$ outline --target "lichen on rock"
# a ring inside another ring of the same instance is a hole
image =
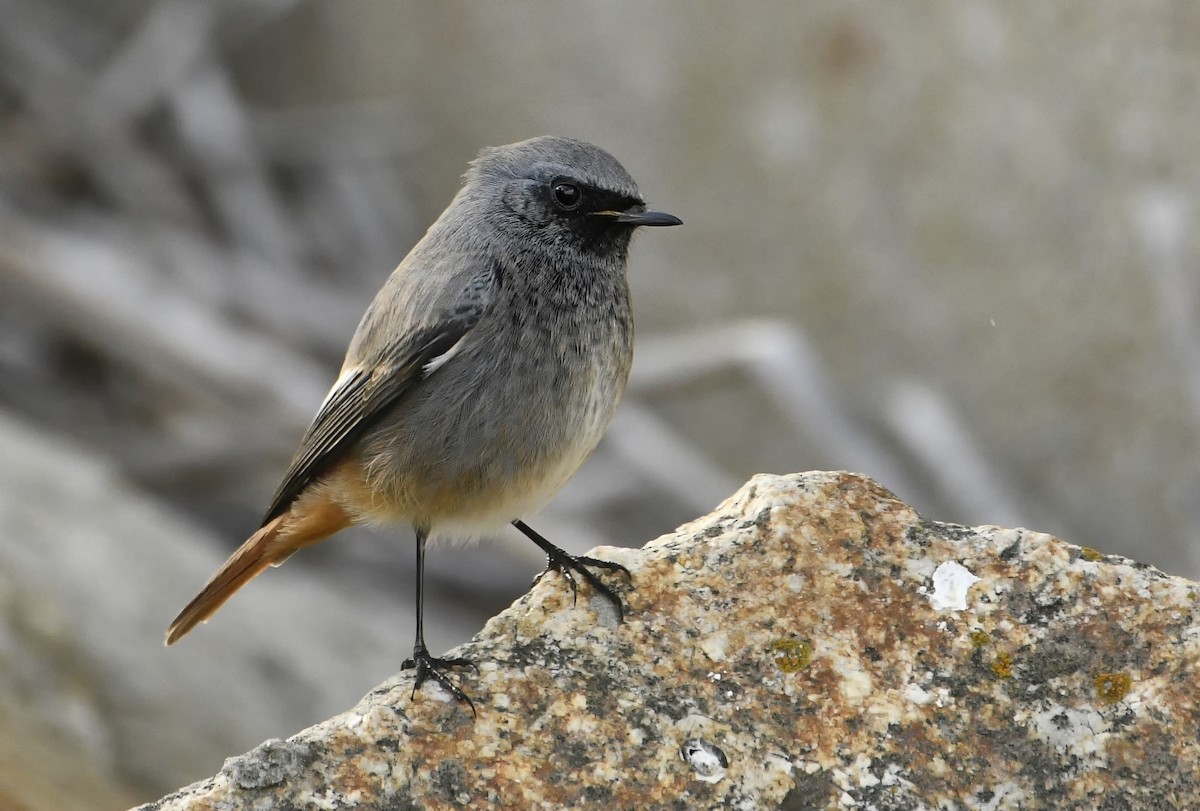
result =
[[[549,576],[452,654],[478,661],[480,672],[461,677],[478,708],[478,717],[429,685],[412,697],[412,674],[399,674],[344,713],[282,742],[274,741],[228,764],[221,774],[142,808],[156,811],[250,807],[780,809],[953,807],[994,809],[1200,807],[1200,702],[1200,621],[1195,584],[1116,556],[1096,556],[1044,534],[1017,529],[969,528],[928,521],[872,481],[846,472],[756,477],[713,513],[639,549],[604,549],[594,554],[619,562],[633,574],[624,624],[598,622],[595,606]]]

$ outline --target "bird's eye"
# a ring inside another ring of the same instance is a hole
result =
[[[583,193],[580,187],[573,183],[560,181],[553,185],[552,190],[555,200],[559,206],[566,210],[572,210],[578,207],[582,200]]]

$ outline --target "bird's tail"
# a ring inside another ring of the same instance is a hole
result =
[[[165,645],[172,645],[198,624],[206,621],[237,591],[269,566],[278,566],[300,548],[314,544],[346,527],[350,522],[345,513],[335,505],[325,504],[320,508],[297,512],[295,507],[268,522],[243,543],[210,579],[200,592],[178,615],[167,630]]]

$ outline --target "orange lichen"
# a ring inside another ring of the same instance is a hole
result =
[[[1013,675],[1013,658],[1011,654],[1004,652],[998,654],[992,662],[991,669],[995,676],[1000,679],[1010,679]]]
[[[1119,701],[1130,691],[1132,684],[1132,680],[1130,676],[1124,673],[1102,673],[1095,676],[1094,685],[1098,697],[1103,704],[1110,705]]]
[[[1084,560],[1091,562],[1097,562],[1103,560],[1104,556],[1100,551],[1090,547],[1082,547],[1080,555]]]
[[[813,651],[810,643],[792,638],[782,638],[772,642],[769,647],[771,651],[781,653],[774,661],[779,668],[786,673],[795,673],[805,668],[811,663]]]
[[[990,643],[991,639],[989,634],[981,630],[975,630],[970,635],[971,644],[976,648],[981,648]]]

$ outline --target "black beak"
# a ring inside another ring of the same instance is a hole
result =
[[[652,211],[640,211],[635,207],[620,213],[615,217],[615,222],[635,226],[674,226],[682,224],[682,220],[675,216],[664,212]]]

